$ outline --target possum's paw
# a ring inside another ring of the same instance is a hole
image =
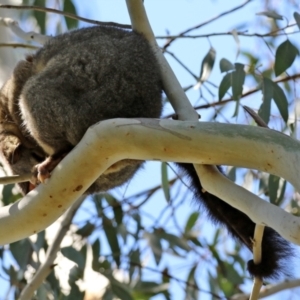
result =
[[[36,165],[33,170],[33,177],[31,181],[32,185],[37,185],[40,183],[45,183],[46,179],[50,178],[52,172],[59,163],[66,155],[66,154],[62,155],[58,157],[49,156],[47,159],[42,162]]]

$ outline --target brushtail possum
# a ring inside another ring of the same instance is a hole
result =
[[[0,92],[0,151],[2,164],[13,174],[23,174],[34,170],[41,173],[51,171],[56,165],[81,139],[88,128],[99,121],[112,118],[159,118],[162,108],[162,82],[158,65],[150,46],[143,36],[135,32],[127,31],[114,27],[99,26],[76,30],[50,39],[40,50],[18,63],[10,79],[5,83]],[[177,164],[191,180],[191,188],[194,192],[196,200],[201,203],[215,223],[226,226],[231,235],[244,244],[251,250],[255,224],[244,214],[211,194],[204,192],[192,164]],[[262,262],[257,266],[251,260],[248,264],[248,269],[251,275],[266,278],[273,278],[282,273],[287,274],[288,270],[284,266],[285,259],[292,255],[292,247],[271,228],[266,228],[262,248]],[[86,192],[88,194],[107,190],[121,185],[132,177],[143,162],[135,160],[123,160],[100,176]],[[25,195],[30,189],[30,183],[20,183],[20,188]]]

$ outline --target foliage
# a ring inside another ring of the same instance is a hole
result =
[[[222,229],[210,230],[204,223],[204,214],[194,204],[187,215],[181,216],[181,209],[187,198],[192,198],[188,190],[188,184],[168,163],[161,163],[161,184],[126,197],[115,191],[87,198],[83,206],[79,211],[68,234],[68,243],[60,248],[58,264],[50,267],[56,272],[51,272],[36,292],[36,299],[92,299],[89,290],[80,284],[86,279],[87,270],[97,278],[94,283],[103,294],[102,299],[149,299],[157,295],[162,299],[177,299],[173,292],[175,287],[180,290],[185,299],[198,299],[199,295],[209,295],[209,298],[220,299],[242,292],[242,285],[249,283],[245,262],[250,256],[232,241],[228,242],[225,234]],[[173,37],[164,36],[162,49],[196,80],[185,87],[185,91],[197,99],[193,105],[202,114],[207,109],[207,115],[214,115],[208,120],[227,121],[227,118],[234,117],[232,121],[251,122],[251,117],[245,115],[241,107],[245,104],[257,110],[258,114],[270,127],[278,129],[287,134],[295,135],[297,126],[297,104],[291,100],[296,98],[298,86],[296,81],[300,74],[296,66],[299,61],[299,43],[295,42],[290,27],[296,32],[295,36],[299,39],[300,17],[299,12],[294,12],[293,19],[288,19],[293,25],[284,26],[285,15],[270,9],[259,14],[260,26],[255,34],[255,26],[249,22],[246,31],[238,31],[239,24],[225,36],[230,39],[234,37],[237,43],[237,57],[235,61],[222,56],[222,50],[211,41],[214,33],[190,36],[204,43],[203,37],[210,38],[210,48],[199,64],[199,76],[195,75],[192,70],[171,51],[171,45],[182,38],[184,34]],[[17,298],[32,276],[44,261],[44,255],[52,242],[44,231],[32,238],[28,238],[11,244],[0,249],[2,280],[6,281],[9,287],[11,298]],[[298,198],[293,194],[291,186],[285,181],[275,176],[252,170],[228,168],[228,175],[230,179],[238,181],[275,205],[281,205],[290,209],[294,214],[299,215]],[[22,17],[35,19],[41,33],[46,33],[49,22],[45,13],[32,10],[23,12]],[[59,32],[78,27],[78,20],[62,17],[50,24]],[[6,186],[2,191],[2,203],[6,205],[16,200],[19,195],[15,194],[12,186]],[[58,1],[63,11],[77,14],[75,2],[71,0]],[[160,211],[149,212],[147,207],[156,197],[166,204]],[[254,39],[261,51],[255,52],[248,48],[244,38]],[[44,0],[24,1],[24,4],[36,5],[44,7],[48,2]],[[209,81],[213,73],[218,73],[220,81]],[[184,33],[195,31],[202,26],[195,26]],[[70,264],[68,269],[63,264],[66,260]],[[62,275],[67,275],[67,287]],[[233,9],[227,14],[234,15]],[[262,93],[262,101],[257,101]],[[209,235],[205,234],[208,229]]]

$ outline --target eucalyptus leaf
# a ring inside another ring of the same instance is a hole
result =
[[[227,72],[235,69],[234,65],[228,60],[226,58],[222,58],[220,61],[220,70],[223,74],[223,72]]]
[[[297,55],[299,55],[299,50],[288,40],[286,40],[277,48],[275,56],[275,65],[274,67],[275,71],[275,75],[277,76],[286,71],[293,63]]]
[[[256,14],[256,15],[269,17],[270,18],[277,20],[283,20],[283,16],[278,14],[274,11],[265,11],[257,13]]]

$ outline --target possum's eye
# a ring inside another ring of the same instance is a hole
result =
[[[31,152],[31,156],[38,162],[41,162],[45,160],[45,159],[46,158],[41,155],[35,152]]]

